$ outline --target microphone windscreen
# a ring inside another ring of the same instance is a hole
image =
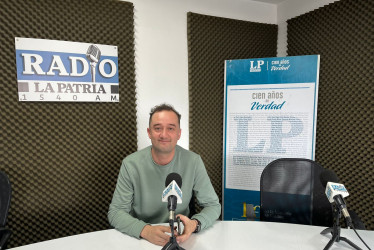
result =
[[[182,186],[182,180],[181,176],[177,173],[170,173],[167,177],[165,181],[165,186],[167,186],[174,180],[177,184],[179,187],[180,189]]]
[[[325,186],[325,189],[328,182],[332,182],[339,183],[339,179],[333,170],[325,169],[325,170],[321,172],[320,176],[320,180],[324,188]]]

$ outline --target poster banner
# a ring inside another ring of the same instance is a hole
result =
[[[260,209],[260,180],[261,174],[266,165],[277,158],[305,158],[314,160],[318,89],[319,67],[319,55],[229,60],[225,61],[225,85],[223,175],[223,220],[250,220],[259,219]]]
[[[117,47],[108,45],[51,40],[27,38],[20,38],[16,37],[15,40],[18,92],[19,101],[58,102],[119,102],[118,56]]]

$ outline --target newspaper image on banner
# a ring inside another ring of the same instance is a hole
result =
[[[118,54],[118,46],[52,40],[16,37],[15,41],[18,91],[19,101],[28,102],[28,101],[47,102],[119,102]]]
[[[265,58],[234,60],[225,61],[224,149],[223,156],[224,160],[223,215],[225,220],[246,220],[247,204],[252,210],[260,206],[260,179],[263,169],[271,162],[280,158],[304,158],[314,160],[318,89],[319,56],[315,55],[304,56]],[[254,212],[258,215],[258,209]]]

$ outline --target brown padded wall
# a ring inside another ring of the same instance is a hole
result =
[[[9,175],[13,191],[7,226],[13,231],[8,248],[65,236],[109,228],[107,213],[114,189],[121,162],[124,157],[137,149],[135,89],[133,8],[132,3],[110,0],[14,0],[0,2],[0,75],[1,131],[0,168]],[[14,37],[25,37],[112,45],[118,46],[120,103],[18,102]]]
[[[275,57],[277,49],[277,39],[278,29],[277,25],[257,23],[210,16],[193,13],[188,13],[188,46],[189,68],[189,130],[190,150],[191,150],[201,155],[215,190],[221,201],[222,194],[223,128],[224,88],[224,61],[231,59],[239,59],[269,57]]]
[[[320,54],[320,72],[316,145],[316,160],[323,166],[336,172],[340,180],[347,188],[350,194],[346,199],[349,209],[353,209],[359,216],[364,223],[367,229],[374,230],[374,184],[374,64],[374,0],[342,0],[292,19],[288,21],[288,56],[312,54]]]

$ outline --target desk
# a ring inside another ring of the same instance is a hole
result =
[[[285,249],[289,250],[296,249],[309,249],[322,250],[330,240],[331,236],[319,235],[324,227],[279,223],[252,221],[217,221],[213,226],[197,234],[193,234],[188,241],[180,245],[187,250],[192,249],[202,250],[233,249],[278,249]],[[113,229],[108,230],[99,231],[56,239],[14,248],[11,250],[133,250],[141,249],[148,250],[161,250],[162,247],[154,245],[145,240],[139,240],[123,234]],[[341,236],[346,237],[363,249],[367,249],[359,239],[353,230],[342,229]],[[374,231],[367,231],[359,230],[358,232],[370,248],[374,249]],[[347,244],[341,241],[334,243],[330,249],[353,249]]]

